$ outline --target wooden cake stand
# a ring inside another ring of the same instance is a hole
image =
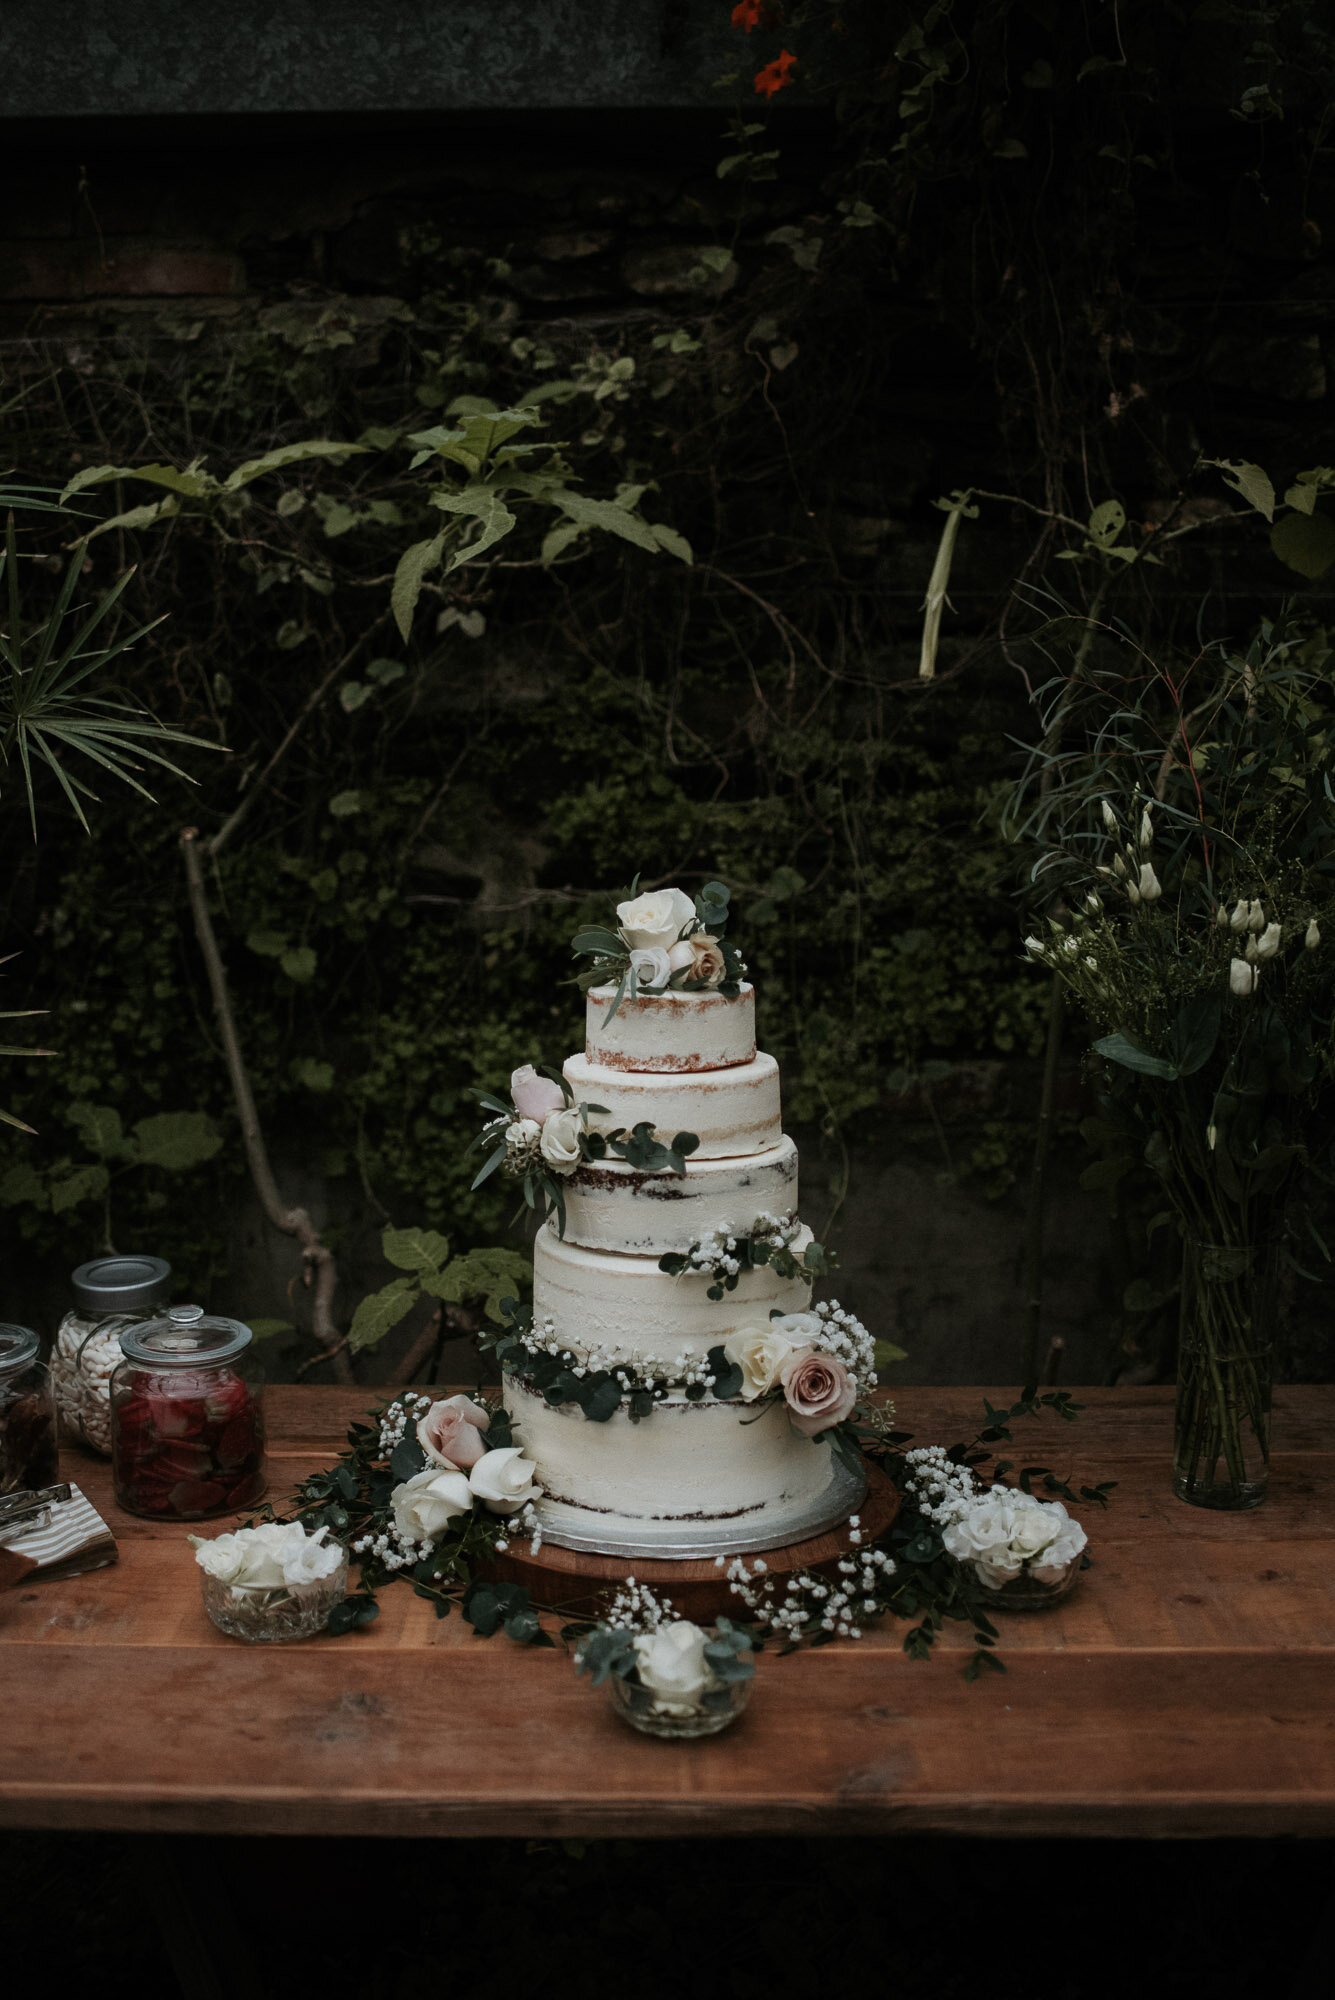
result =
[[[603,1599],[631,1577],[670,1598],[676,1613],[697,1623],[736,1611],[745,1614],[730,1588],[726,1571],[735,1558],[729,1555],[720,1569],[714,1557],[690,1560],[588,1554],[545,1542],[534,1557],[526,1541],[518,1541],[478,1570],[489,1577],[526,1586],[535,1605],[575,1616],[596,1616],[603,1608]],[[802,1571],[827,1572],[853,1548],[847,1521],[818,1535],[789,1546],[755,1552],[764,1560],[769,1575],[781,1588],[789,1577]],[[902,1497],[883,1471],[864,1461],[868,1492],[858,1512],[863,1547],[883,1534],[897,1514]],[[749,1569],[756,1557],[745,1557]]]

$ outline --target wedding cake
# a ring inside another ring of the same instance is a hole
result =
[[[530,1205],[552,1211],[536,1232],[532,1313],[498,1344],[513,1438],[536,1468],[541,1537],[580,1551],[687,1559],[777,1548],[825,1531],[857,1507],[865,1487],[848,1423],[857,1396],[874,1384],[871,1338],[837,1303],[810,1308],[811,1282],[830,1262],[797,1217],[798,1151],[782,1130],[778,1064],[755,1046],[755,994],[734,946],[722,939],[728,892],[714,883],[695,901],[673,889],[618,904],[619,930],[582,933],[575,947],[593,958],[584,1049],[546,1077],[526,1067],[512,1077],[512,1104],[490,1099],[496,1163],[524,1180]]]

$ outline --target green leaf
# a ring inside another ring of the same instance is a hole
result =
[[[524,1288],[532,1284],[532,1259],[527,1254],[504,1246],[482,1246],[454,1259],[448,1266],[432,1289],[444,1302],[459,1303],[472,1299],[481,1299],[486,1317],[495,1324],[503,1323],[502,1300],[517,1287]]]
[[[448,1261],[450,1253],[448,1240],[436,1231],[411,1227],[406,1229],[385,1228],[382,1234],[382,1250],[386,1260],[402,1270],[415,1273],[420,1277],[437,1276]]]
[[[261,1341],[295,1331],[292,1323],[278,1318],[259,1316],[253,1316],[245,1319],[244,1323],[248,1326],[255,1341]]]
[[[446,567],[447,574],[474,559],[509,533],[516,524],[516,518],[495,490],[488,485],[469,485],[457,494],[439,490],[432,495],[432,504],[449,513],[476,518],[482,526],[482,533],[466,546],[455,551]]]
[[[1171,1060],[1179,1076],[1188,1076],[1200,1070],[1213,1054],[1218,1041],[1223,1008],[1223,994],[1217,991],[1196,996],[1183,1005],[1170,1031],[1169,1048]]]
[[[1095,508],[1089,517],[1088,528],[1090,539],[1102,547],[1107,547],[1117,542],[1126,522],[1125,510],[1118,500],[1112,499],[1104,502]]]
[[[599,528],[652,553],[660,553],[660,544],[653,529],[637,515],[630,513],[613,501],[595,500],[563,488],[553,488],[549,498],[573,521],[583,527]]]
[[[256,929],[247,934],[246,941],[247,948],[260,955],[277,959],[288,947],[287,935],[263,929]]]
[[[223,483],[223,491],[236,492],[264,474],[292,464],[318,459],[341,459],[351,455],[367,453],[369,446],[325,440],[307,440],[277,448],[256,458],[244,462],[233,471]]]
[[[50,1188],[50,1203],[52,1212],[58,1214],[87,1201],[100,1199],[104,1195],[109,1184],[109,1176],[106,1168],[100,1165],[88,1165],[77,1169],[72,1173],[52,1182]]]
[[[313,977],[317,966],[317,954],[311,947],[303,946],[282,951],[279,968],[293,981],[300,984],[308,983]]]
[[[158,1114],[138,1121],[132,1129],[140,1162],[177,1171],[188,1170],[213,1158],[221,1149],[223,1141],[211,1117],[201,1110]]]
[[[1323,576],[1335,562],[1335,521],[1327,514],[1294,512],[1283,516],[1271,527],[1270,542],[1272,551],[1286,566],[1311,581]]]
[[[1272,481],[1262,468],[1251,462],[1208,458],[1201,461],[1202,465],[1215,467],[1223,472],[1226,484],[1244,498],[1270,522],[1274,519],[1275,495]]]
[[[180,500],[169,495],[160,500],[129,509],[108,518],[90,530],[85,538],[89,541],[114,529],[135,530],[153,525],[160,520],[178,515],[180,511]]]
[[[661,523],[651,523],[650,531],[656,544],[666,552],[675,556],[689,566],[693,564],[693,551],[687,539],[676,530]]]
[[[391,607],[395,622],[404,640],[408,639],[415,610],[426,574],[439,565],[446,535],[443,530],[433,538],[413,544],[401,557],[396,569],[391,592]]]
[[[212,490],[218,490],[218,482],[202,468],[202,461],[196,461],[182,471],[164,464],[150,464],[139,468],[107,465],[87,468],[69,481],[60,494],[60,504],[64,504],[71,496],[97,485],[113,481],[136,480],[165,487],[176,493],[193,498],[201,497]]]
[[[378,1344],[390,1330],[402,1320],[410,1309],[417,1295],[417,1289],[410,1279],[395,1279],[381,1290],[363,1298],[357,1306],[348,1335],[348,1349],[354,1353]]]
[[[358,790],[348,790],[336,794],[330,799],[328,809],[331,815],[337,818],[349,817],[363,809],[363,794]]]
[[[300,1058],[293,1063],[293,1073],[300,1084],[318,1094],[324,1094],[332,1090],[335,1073],[332,1063],[312,1058]]]
[[[1125,1035],[1114,1033],[1097,1040],[1093,1045],[1094,1050],[1105,1058],[1133,1071],[1166,1081],[1176,1080],[1179,1073],[1174,1064],[1142,1050]]]
[[[120,1114],[114,1107],[94,1105],[80,1102],[69,1105],[66,1115],[89,1151],[104,1159],[121,1156],[125,1152],[123,1129]]]

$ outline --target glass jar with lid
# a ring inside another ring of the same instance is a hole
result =
[[[52,1354],[51,1371],[62,1429],[66,1435],[106,1457],[112,1452],[110,1381],[121,1360],[120,1331],[151,1318],[166,1301],[172,1267],[160,1257],[141,1255],[98,1257],[77,1267],[70,1278],[74,1304],[61,1321]]]
[[[262,1372],[253,1353],[251,1328],[234,1320],[206,1315],[197,1305],[172,1306],[166,1315],[123,1330],[118,1337],[123,1357],[111,1381],[113,1466],[116,1497],[123,1509],[148,1518],[191,1520],[249,1509],[265,1490]]]
[[[49,1372],[41,1357],[39,1338],[35,1330],[0,1322],[0,1494],[49,1486],[57,1479],[58,1457],[55,1404]]]

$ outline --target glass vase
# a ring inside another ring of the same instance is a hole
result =
[[[346,1557],[332,1574],[303,1585],[249,1585],[224,1582],[201,1569],[200,1578],[204,1607],[213,1624],[227,1636],[255,1643],[282,1643],[312,1638],[325,1628],[332,1609],[348,1595],[348,1565]]]
[[[1019,1575],[996,1587],[989,1587],[978,1572],[979,1587],[975,1600],[978,1608],[989,1613],[1034,1612],[1050,1608],[1066,1596],[1075,1586],[1081,1570],[1081,1558],[1077,1555],[1064,1565],[1051,1568],[1025,1561]]]
[[[1184,1239],[1180,1311],[1173,1484],[1177,1498],[1208,1509],[1246,1509],[1260,1504],[1265,1494],[1268,1472],[1274,1330],[1278,1299],[1279,1239],[1252,1244],[1220,1244]]]
[[[654,1696],[648,1688],[613,1675],[607,1680],[613,1709],[630,1725],[641,1732],[664,1740],[689,1740],[713,1735],[728,1727],[748,1704],[754,1684],[754,1677],[715,1688],[697,1702],[677,1703]]]

